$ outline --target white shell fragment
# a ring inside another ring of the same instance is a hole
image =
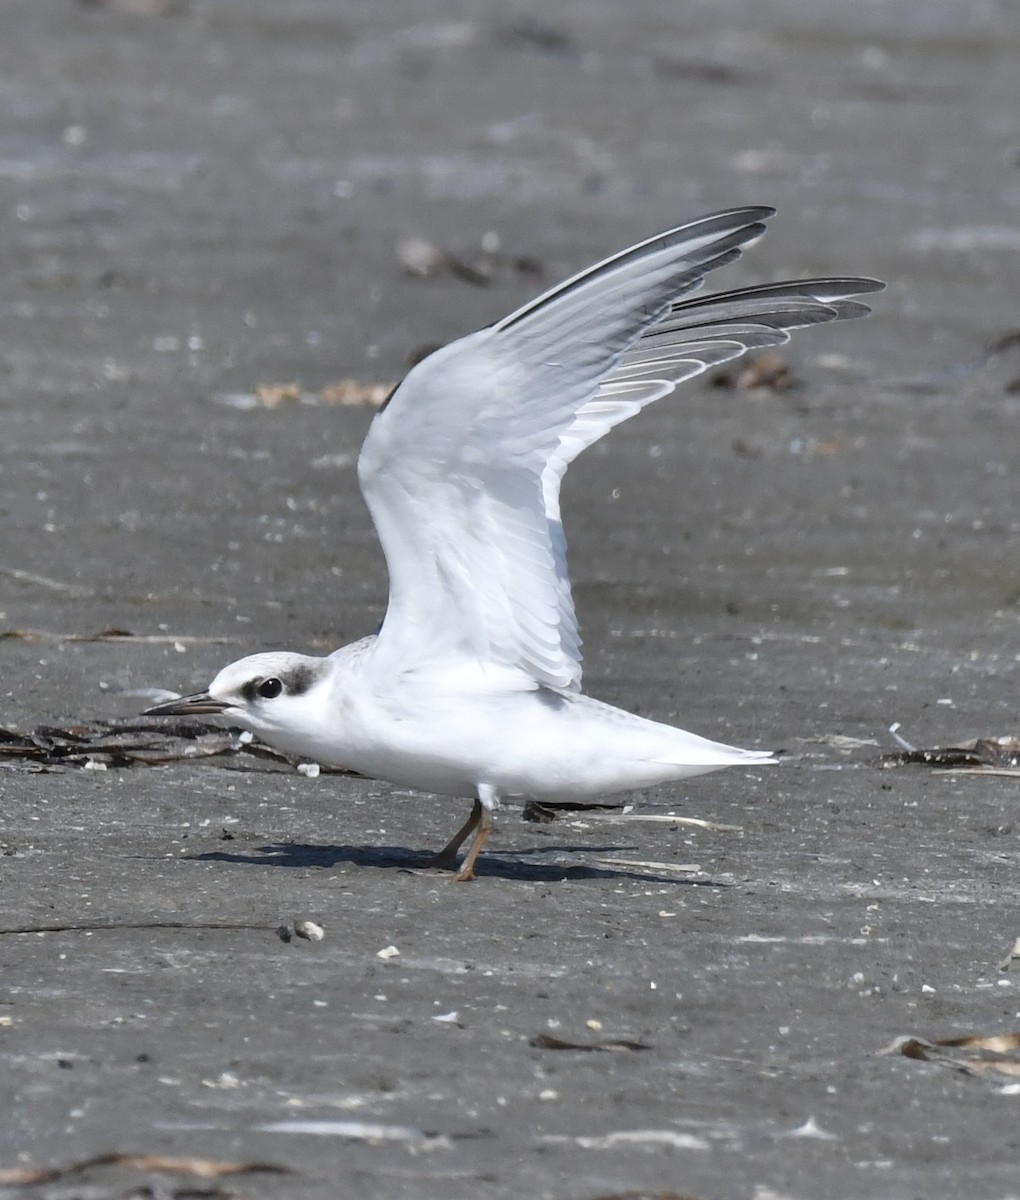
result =
[[[300,920],[295,922],[294,927],[294,931],[297,936],[310,941],[321,941],[324,937],[324,928],[320,925],[309,920]]]
[[[443,1135],[427,1133],[413,1127],[375,1123],[346,1119],[292,1119],[264,1124],[257,1127],[260,1131],[269,1133],[313,1135],[362,1141],[371,1144],[390,1142],[403,1142],[424,1150],[447,1149],[453,1144]]]

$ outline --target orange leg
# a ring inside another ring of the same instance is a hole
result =
[[[428,865],[437,869],[454,870],[457,865],[457,854],[462,844],[476,828],[482,820],[483,808],[480,800],[476,799],[468,819],[443,849],[430,860]]]
[[[454,877],[454,881],[461,882],[471,881],[475,878],[474,869],[475,862],[479,854],[489,837],[492,829],[493,817],[491,808],[482,805],[476,801],[480,812],[477,830],[468,852],[460,869]]]

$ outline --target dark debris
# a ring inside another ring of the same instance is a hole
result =
[[[521,816],[524,821],[545,824],[551,823],[556,820],[559,814],[597,811],[609,811],[619,809],[620,805],[611,803],[575,801],[547,801],[539,802],[533,799],[527,799],[524,803]]]
[[[897,1055],[946,1067],[970,1076],[986,1076],[994,1080],[1004,1075],[1015,1079],[1020,1076],[1020,1032],[1011,1031],[986,1035],[976,1035],[930,1040],[915,1036],[900,1037],[878,1053],[885,1055]]]
[[[714,375],[711,380],[712,385],[719,388],[746,391],[762,389],[777,392],[784,392],[799,385],[791,376],[788,364],[783,356],[773,351],[767,351],[758,355],[748,356],[738,365]]]
[[[540,1034],[530,1040],[529,1044],[534,1048],[561,1051],[604,1052],[634,1052],[652,1049],[649,1044],[623,1039],[607,1039],[586,1043],[581,1043],[560,1039],[547,1034]]]
[[[885,756],[882,765],[891,766],[914,764],[946,769],[971,768],[986,768],[1013,769],[1020,768],[1020,741],[1013,738],[980,738],[955,746],[928,748],[910,748]]]
[[[252,740],[239,729],[213,729],[201,723],[162,718],[131,718],[60,726],[44,725],[26,733],[0,727],[0,770],[44,771],[53,768],[124,768],[136,766],[158,766],[212,757],[244,757],[288,763],[292,760],[259,742]]]
[[[563,29],[541,19],[530,16],[521,16],[506,22],[496,32],[497,41],[509,47],[528,50],[560,59],[574,59],[580,56],[580,49],[575,39]]]
[[[243,1162],[211,1160],[192,1157],[173,1157],[156,1154],[138,1154],[111,1152],[95,1155],[59,1166],[47,1167],[20,1167],[0,1169],[0,1184],[13,1185],[28,1185],[53,1182],[82,1174],[95,1168],[114,1167],[140,1171],[165,1173],[173,1175],[211,1179],[242,1174],[290,1174],[290,1168],[275,1163],[255,1161]]]
[[[538,278],[543,274],[543,266],[538,260],[527,255],[504,254],[496,245],[482,244],[478,249],[462,254],[436,245],[422,238],[411,237],[402,241],[397,248],[397,257],[407,273],[419,278],[428,279],[449,275],[476,286],[488,286],[501,278],[519,276]]]

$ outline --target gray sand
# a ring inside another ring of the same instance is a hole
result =
[[[0,1169],[60,1166],[112,1152],[275,1164],[290,1173],[203,1179],[129,1163],[96,1166],[25,1192],[51,1200],[151,1197],[594,1197],[665,1192],[706,1200],[898,1200],[1019,1196],[1016,1076],[876,1053],[904,1034],[931,1040],[1020,1029],[1018,977],[997,967],[1020,932],[1015,886],[1017,779],[880,767],[892,724],[921,747],[1015,732],[1020,593],[1016,468],[1020,349],[988,347],[1018,329],[1020,16],[1008,3],[840,5],[793,0],[566,2],[544,17],[537,6],[184,0],[156,16],[65,0],[9,0],[0,11],[0,511],[0,624],[1,640],[2,725],[20,730],[135,714],[155,689],[197,690],[224,661],[270,646],[321,651],[370,631],[383,610],[386,575],[352,470],[372,409],[318,404],[242,407],[257,385],[393,382],[417,352],[499,317],[544,285],[663,227],[741,202],[777,204],[771,234],[718,280],[723,287],[787,275],[876,274],[890,282],[869,321],[801,333],[784,353],[797,388],[743,392],[699,380],[598,445],[571,472],[563,499],[591,693],[717,739],[790,751],[780,768],[720,774],[633,797],[634,810],[571,814],[543,826],[506,811],[472,886],[414,869],[466,816],[467,804],[246,758],[100,771],[0,769]],[[503,250],[486,287],[452,272],[414,279],[396,253],[413,236],[475,264],[487,233]],[[302,918],[323,926],[322,941],[281,940],[275,930]],[[636,1042],[650,1049],[558,1050],[540,1036],[577,1044]],[[137,640],[72,640],[112,629]]]

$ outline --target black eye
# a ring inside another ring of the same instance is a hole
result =
[[[279,678],[271,677],[261,682],[257,689],[257,693],[261,698],[270,699],[278,697],[283,691],[283,683]]]

